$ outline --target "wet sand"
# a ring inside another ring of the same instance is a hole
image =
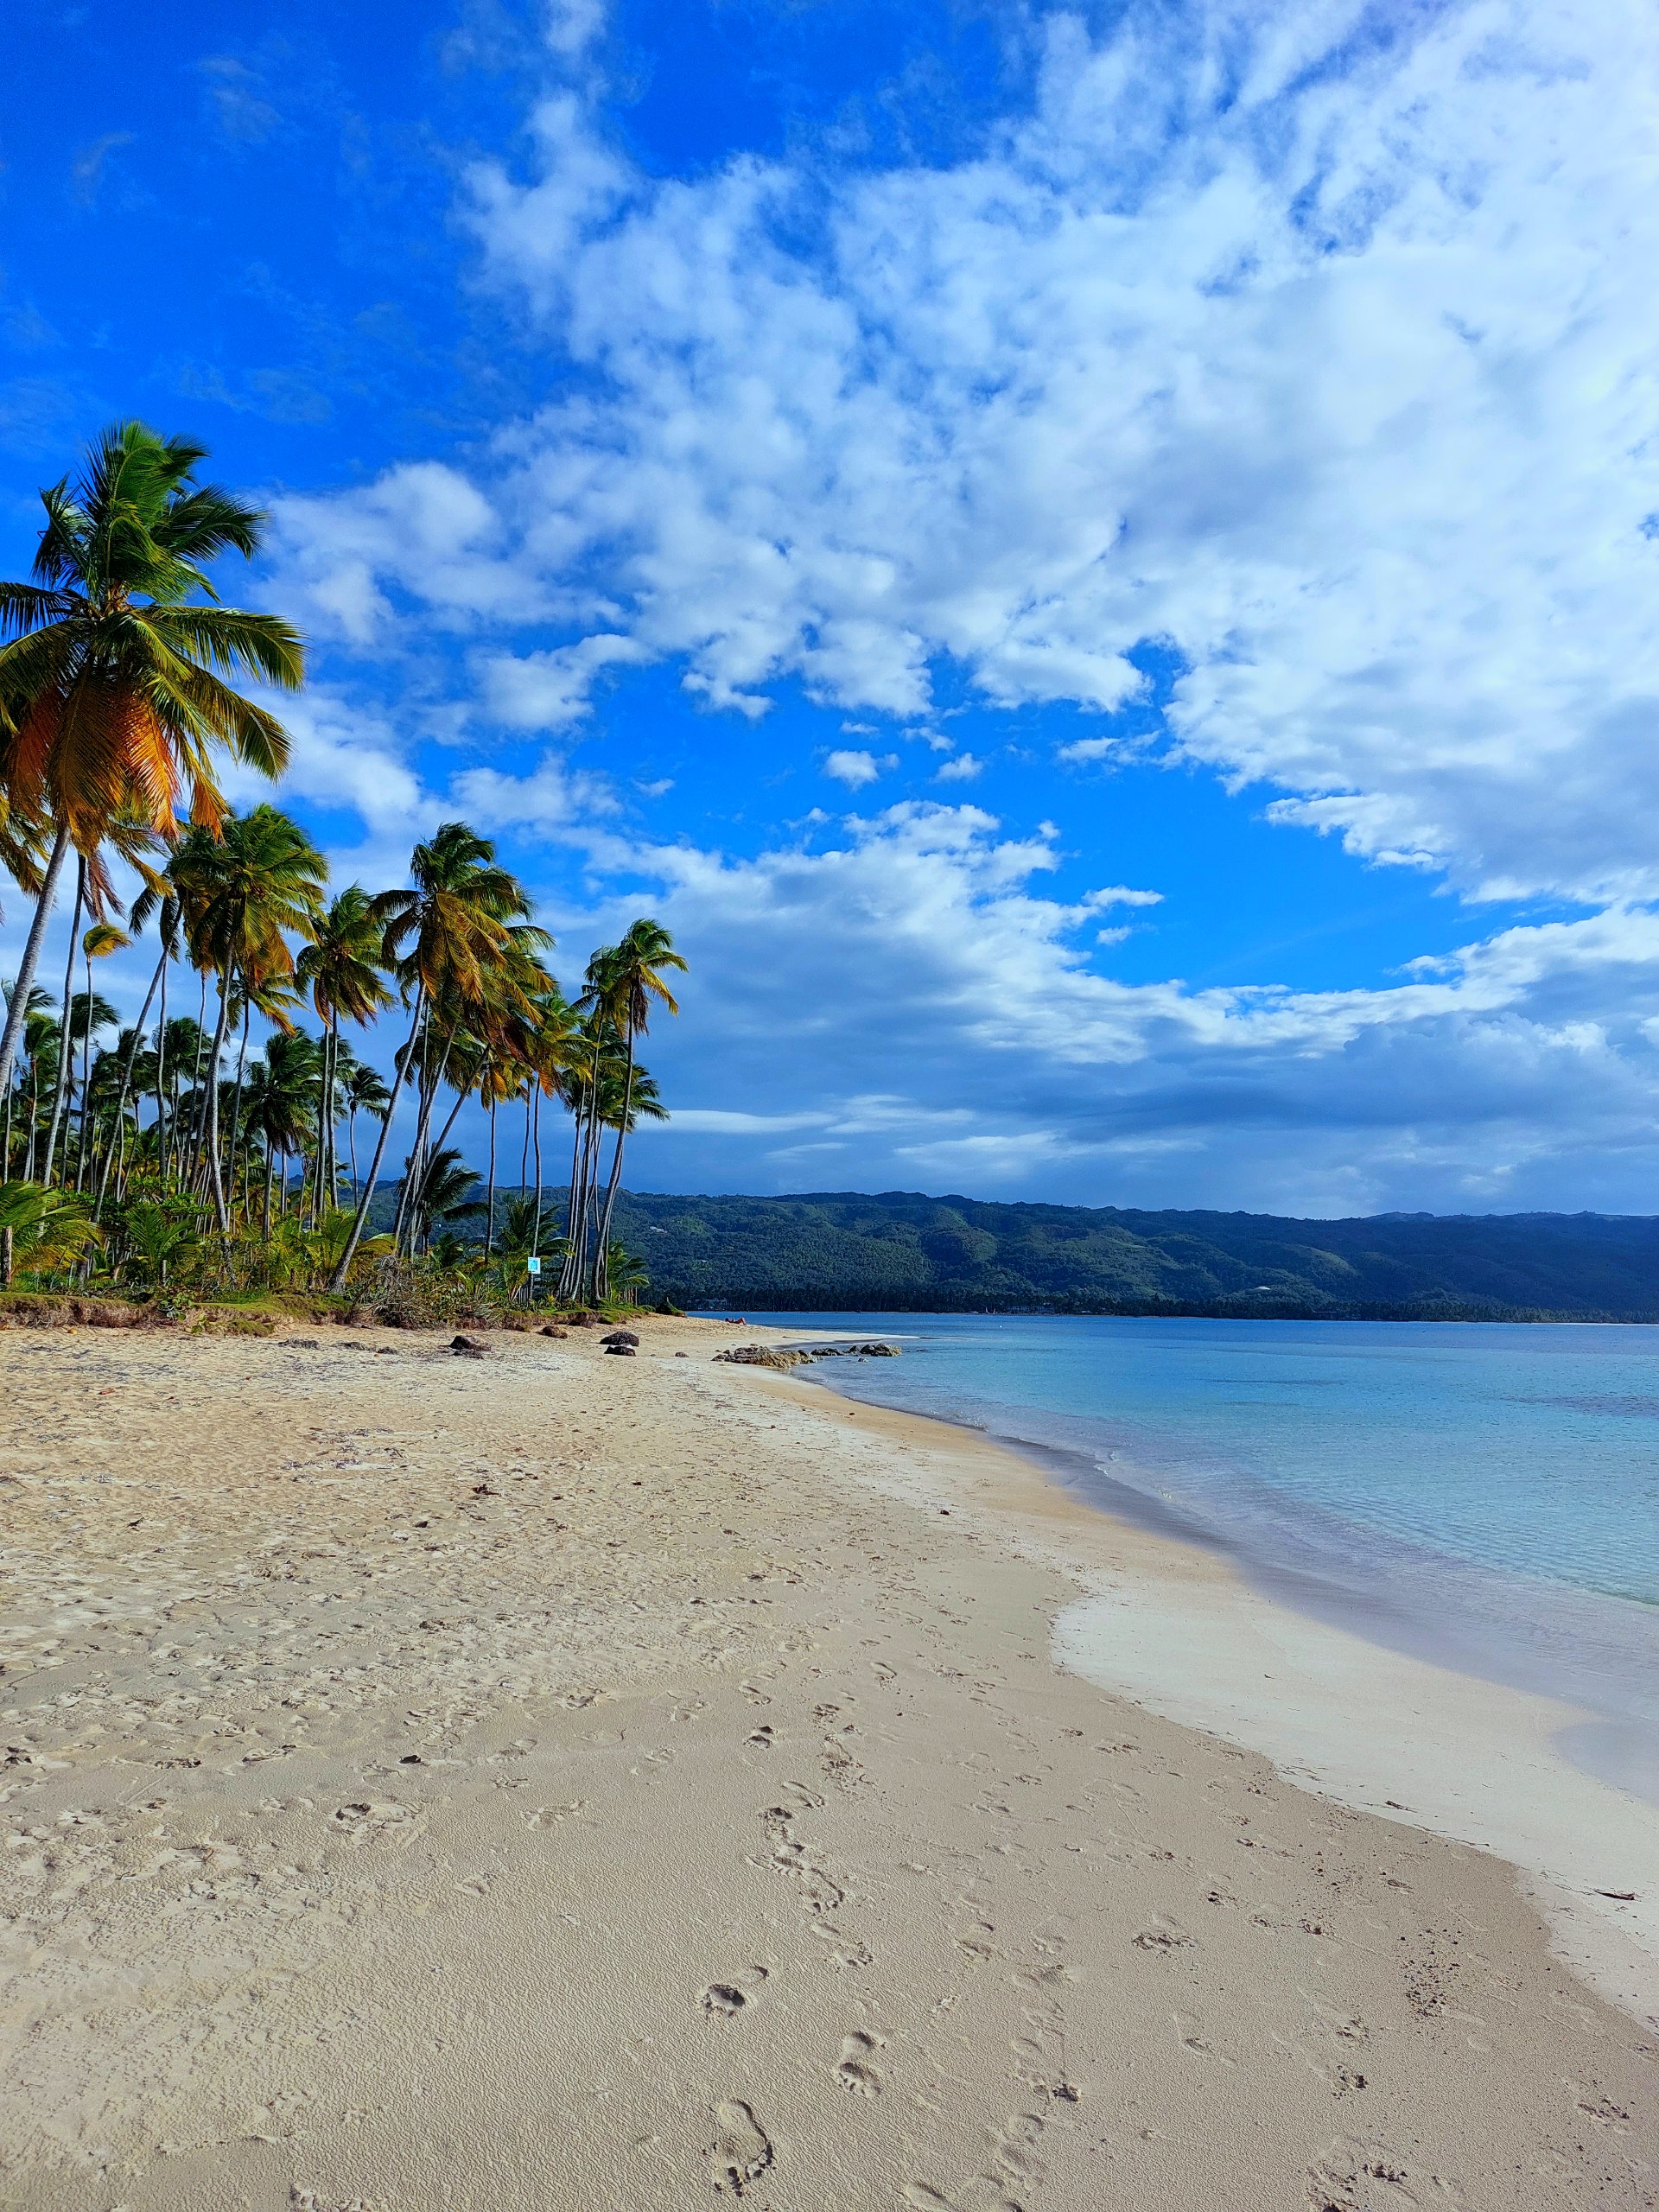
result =
[[[836,1401],[794,1379],[709,1363],[736,1332],[707,1322],[646,1321],[639,1358],[604,1358],[591,1338],[492,1337],[486,1357],[454,1358],[440,1338],[321,1328],[313,1344],[89,1332],[1,1335],[4,1554],[0,2204],[147,2212],[614,2207],[630,2212],[740,2200],[775,2212],[1211,2208],[1553,2207],[1659,2204],[1658,2034],[1574,1976],[1502,1859],[1293,1786],[1261,1757],[1106,1692],[1053,1659],[1054,1624],[1109,1578],[1139,1587],[1125,1532],[975,1438]]]

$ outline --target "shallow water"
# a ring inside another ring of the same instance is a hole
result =
[[[901,1360],[835,1362],[809,1370],[818,1382],[861,1399],[964,1422],[1044,1453],[1092,1502],[1224,1548],[1252,1580],[1291,1603],[1381,1641],[1582,1706],[1596,1717],[1566,1739],[1571,1756],[1609,1778],[1659,1800],[1659,1328],[1608,1326],[1185,1321],[1079,1318],[796,1313],[751,1316],[772,1325],[883,1336],[905,1346]]]

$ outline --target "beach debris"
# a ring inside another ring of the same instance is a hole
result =
[[[491,1486],[486,1478],[474,1486],[472,1495],[475,1497],[493,1497],[499,1494]]]
[[[622,1329],[618,1329],[608,1333],[601,1339],[601,1344],[607,1350],[617,1346],[637,1347],[641,1341],[636,1332]]]
[[[568,1337],[569,1332],[564,1328],[550,1325],[544,1325],[538,1332],[545,1338],[563,1339]]]
[[[458,1333],[452,1340],[449,1350],[457,1356],[482,1357],[486,1355],[488,1348],[481,1340]]]
[[[1633,1891],[1624,1892],[1598,1889],[1594,1891],[1596,1895],[1617,1902],[1626,1903],[1636,1902],[1637,1893]]]

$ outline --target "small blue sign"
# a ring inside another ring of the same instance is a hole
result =
[[[542,1262],[539,1257],[532,1256],[526,1260],[527,1273],[532,1276],[539,1275],[542,1268]]]

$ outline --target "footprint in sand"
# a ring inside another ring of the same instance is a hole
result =
[[[711,2152],[713,2185],[715,2190],[741,2196],[748,2184],[759,2177],[773,2162],[772,2145],[748,2104],[737,2101],[723,2101],[715,2107],[716,2137]]]
[[[879,2039],[863,2031],[852,2031],[844,2037],[836,2077],[841,2086],[850,2093],[872,2098],[880,2093],[881,2080],[872,2061]]]
[[[733,2016],[745,2009],[748,2000],[744,1992],[734,1985],[715,1983],[703,1989],[699,2000],[703,2009],[709,2012],[726,2016]]]

